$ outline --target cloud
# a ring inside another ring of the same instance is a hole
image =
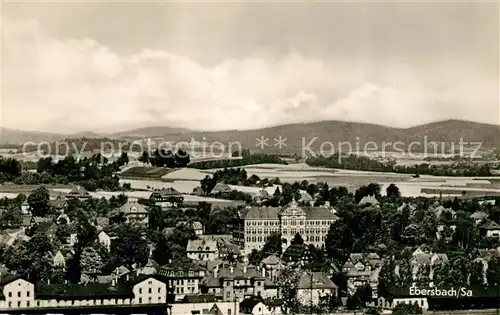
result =
[[[440,119],[455,118],[498,123],[498,79],[488,77],[472,66],[461,62],[435,60],[424,66],[394,62],[376,66],[353,59],[341,59],[334,56],[328,60],[306,57],[295,51],[285,55],[267,54],[254,54],[240,59],[228,58],[213,66],[203,66],[194,60],[167,52],[147,49],[128,55],[121,55],[92,39],[57,39],[48,34],[36,20],[10,19],[4,16],[2,124],[11,128],[64,132],[84,130],[104,130],[133,128],[145,125],[168,125],[207,130],[257,128],[277,124],[330,119],[360,121],[397,126],[407,126]]]

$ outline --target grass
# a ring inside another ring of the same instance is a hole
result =
[[[121,179],[122,178],[145,179],[156,179],[160,180],[162,176],[163,176],[174,170],[160,167],[138,166],[136,167],[132,167],[126,170],[120,174]]]

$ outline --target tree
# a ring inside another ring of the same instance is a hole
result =
[[[82,272],[87,273],[92,273],[94,274],[100,272],[103,265],[103,263],[102,259],[95,249],[92,247],[87,247],[82,251],[81,255],[80,264]]]
[[[111,260],[116,266],[123,265],[127,266],[130,270],[134,264],[144,264],[147,262],[149,254],[146,240],[142,238],[142,231],[130,225],[126,224],[119,227],[116,231],[117,237],[111,244],[110,254]]]
[[[387,187],[386,192],[387,197],[395,199],[401,197],[401,194],[399,189],[395,184],[391,184]]]
[[[138,159],[139,162],[146,163],[150,163],[150,159],[148,151],[144,151],[140,157]]]
[[[153,260],[160,265],[164,265],[168,263],[173,257],[171,250],[171,246],[169,246],[168,241],[168,239],[162,234],[156,243],[155,247],[153,251]]]
[[[296,233],[294,237],[291,241],[290,245],[304,245],[304,241],[302,237],[299,233]]]
[[[47,215],[50,209],[49,196],[50,198],[49,192],[46,187],[42,185],[33,191],[28,197],[27,201],[31,209],[31,211],[34,216],[38,216],[43,217]]]

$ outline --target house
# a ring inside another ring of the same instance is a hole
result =
[[[62,248],[56,252],[53,256],[53,265],[58,267],[65,268],[66,266],[66,262],[74,255],[74,251],[70,249],[66,248]]]
[[[102,231],[98,234],[98,239],[100,244],[102,244],[109,252],[110,250],[111,242],[111,238],[106,232]]]
[[[326,209],[321,207],[299,207],[294,199],[290,204],[282,208],[276,207],[250,207],[245,217],[243,228],[244,236],[243,240],[246,253],[250,253],[253,249],[260,250],[264,245],[268,237],[274,233],[280,233],[285,241],[284,246],[288,246],[297,233],[301,235],[306,245],[311,244],[318,247],[323,246],[327,234],[330,227],[338,218],[338,217]]]
[[[190,262],[173,262],[161,267],[158,273],[163,276],[168,277],[168,284],[176,301],[183,299],[186,294],[197,294],[201,292],[199,287],[202,280],[206,274],[203,268]]]
[[[3,297],[0,301],[0,309],[7,314],[9,309],[24,308],[49,308],[75,306],[110,305],[121,305],[125,306],[141,304],[166,304],[167,288],[166,279],[158,275],[148,276],[140,277],[127,284],[123,284],[117,283],[115,279],[110,283],[103,284],[99,283],[90,283],[85,285],[75,284],[50,284],[42,283],[34,284],[19,276],[10,277],[3,279],[0,285]]]
[[[275,303],[270,307],[266,306],[261,298],[255,297],[248,297],[243,300],[240,304],[240,314],[251,315],[277,315],[282,314],[281,306],[280,303]]]
[[[31,215],[30,207],[27,201],[25,200],[21,205],[21,211],[22,215]]]
[[[199,239],[201,240],[189,240],[187,246],[186,251],[188,259],[197,260],[214,260],[218,258],[218,250],[217,241],[211,240]]]
[[[480,225],[479,228],[481,230],[482,234],[486,236],[487,237],[496,238],[500,238],[500,225],[497,223],[491,220],[487,220],[484,224]]]
[[[181,193],[176,190],[172,188],[165,188],[161,189],[155,189],[150,196],[150,198],[155,204],[160,206],[164,209],[172,208],[181,206],[183,204],[184,198]]]
[[[135,200],[128,200],[125,204],[120,207],[116,212],[120,214],[123,214],[127,221],[127,223],[138,222],[143,222],[147,223],[149,212],[143,205],[139,203]]]
[[[371,284],[373,281],[372,275],[379,266],[381,266],[381,260],[379,256],[375,253],[351,253],[348,259],[344,264],[342,270],[344,274],[347,279],[347,290],[350,295],[354,295],[358,288],[368,284]]]
[[[300,195],[299,202],[308,203],[314,201],[313,197],[308,193],[306,191],[300,190],[299,191]]]
[[[372,206],[376,207],[379,206],[379,203],[375,196],[371,195],[369,195],[364,197],[363,197],[358,204],[359,207],[363,207]]]
[[[60,250],[54,255],[53,260],[53,265],[56,267],[60,267],[65,268],[66,266],[66,260],[64,256]]]
[[[484,221],[488,218],[488,214],[484,213],[486,212],[479,211],[477,211],[470,215],[470,218],[474,221],[476,225],[478,225]]]
[[[411,293],[409,288],[390,288],[382,291],[380,297],[377,299],[376,304],[379,307],[383,309],[394,309],[397,305],[402,304],[417,304],[424,312],[429,309],[429,305],[428,300],[426,296],[420,296],[412,294]]]
[[[255,296],[265,298],[277,297],[278,291],[278,286],[269,279],[264,276],[265,270],[258,267],[252,267],[242,263],[241,265],[217,266],[213,269],[212,273],[207,275],[203,280],[201,284],[201,289],[203,293],[207,293],[214,294],[219,299],[226,301],[243,301],[246,296]]]
[[[67,207],[67,199],[60,196],[59,195],[56,199],[52,200],[50,200],[50,204],[53,209],[54,209],[56,213],[58,212],[60,213],[65,211]]]
[[[67,198],[72,199],[78,199],[83,200],[92,198],[90,194],[86,189],[82,187],[77,185],[70,191],[67,197]]]
[[[203,224],[199,221],[179,221],[176,225],[177,229],[178,228],[182,226],[185,226],[194,230],[196,236],[197,234],[198,236],[203,234],[204,230]]]
[[[321,272],[311,272],[307,271],[302,274],[299,280],[297,287],[297,299],[301,304],[306,305],[318,305],[323,297],[338,297],[338,288],[333,282],[325,273]]]
[[[265,271],[264,277],[265,276],[275,282],[278,280],[279,273],[280,273],[284,266],[283,262],[280,258],[275,255],[270,255],[265,258],[261,261],[260,265]]]
[[[233,191],[229,186],[229,185],[221,183],[217,183],[210,193],[212,195],[226,195],[232,192]]]
[[[240,314],[239,303],[218,301],[212,295],[204,294],[199,295],[191,295],[187,296],[177,303],[172,303],[170,314],[175,315],[236,315]]]

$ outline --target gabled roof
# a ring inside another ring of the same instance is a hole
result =
[[[263,265],[276,265],[281,263],[280,257],[279,259],[276,255],[270,255],[261,261],[262,266]]]
[[[495,222],[491,220],[488,220],[488,221],[481,225],[479,228],[485,230],[500,230],[500,225]]]
[[[153,194],[161,194],[159,195],[163,198],[176,197],[182,197],[182,194],[178,191],[173,188],[169,187],[170,188],[155,189],[153,192]]]
[[[377,199],[373,195],[369,195],[364,197],[363,197],[358,204],[358,206],[362,206],[360,207],[371,205],[378,205],[379,203]]]
[[[336,289],[337,287],[333,282],[325,273],[321,272],[306,272],[301,275],[297,288],[298,289]]]
[[[75,186],[69,193],[70,196],[90,196],[90,193],[84,188],[80,186]]]
[[[135,201],[132,201],[128,200],[124,205],[119,208],[119,212],[126,214],[124,215],[133,214],[147,214],[149,213],[145,207],[141,204]]]
[[[186,251],[189,252],[213,252],[217,251],[217,242],[214,240],[189,240],[187,246]]]
[[[221,192],[231,192],[232,190],[229,186],[229,185],[222,183],[217,183],[213,189],[212,189],[211,193],[213,194]]]
[[[489,215],[484,212],[480,211],[477,211],[470,215],[470,218],[475,219],[481,220],[487,218],[488,216]]]

